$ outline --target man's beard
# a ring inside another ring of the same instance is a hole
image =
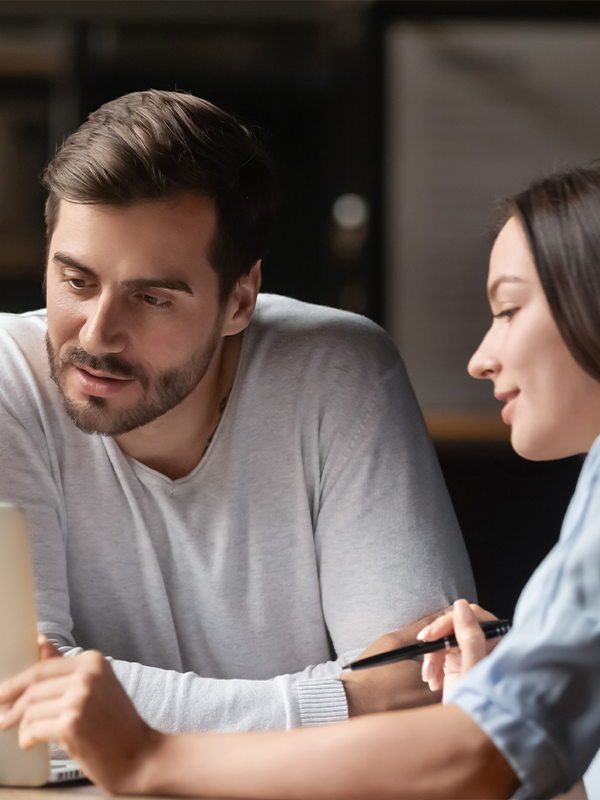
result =
[[[132,365],[116,355],[92,356],[81,348],[72,347],[67,350],[59,362],[57,358],[48,333],[46,333],[46,344],[51,376],[59,391],[66,413],[79,429],[87,433],[95,433],[107,436],[119,436],[150,423],[178,405],[195,389],[206,373],[220,341],[222,326],[222,316],[220,313],[205,349],[197,352],[186,364],[164,370],[153,380],[141,365]],[[61,380],[70,364],[137,380],[142,387],[143,397],[134,407],[112,411],[108,410],[106,398],[89,396],[87,402],[75,402],[65,395]]]

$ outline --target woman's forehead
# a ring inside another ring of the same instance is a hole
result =
[[[539,283],[537,272],[522,227],[515,217],[511,217],[501,230],[493,246],[490,260],[488,280],[488,294],[491,301],[500,286],[506,283]]]

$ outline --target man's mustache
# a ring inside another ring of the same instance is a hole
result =
[[[116,355],[94,356],[82,349],[73,347],[66,351],[61,360],[64,365],[71,364],[75,366],[89,367],[90,369],[103,372],[123,378],[131,378],[139,381],[145,389],[149,381],[146,371],[139,365],[133,365]]]

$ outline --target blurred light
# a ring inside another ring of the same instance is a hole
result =
[[[346,193],[337,198],[333,205],[332,212],[335,223],[344,230],[355,230],[362,227],[367,223],[369,216],[369,206],[367,201],[363,196],[352,193]]]

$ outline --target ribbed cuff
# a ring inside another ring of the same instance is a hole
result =
[[[309,679],[297,681],[296,688],[298,695],[301,723],[302,727],[311,727],[325,725],[335,722],[348,720],[348,708],[346,696],[342,681],[337,677],[333,677]]]

